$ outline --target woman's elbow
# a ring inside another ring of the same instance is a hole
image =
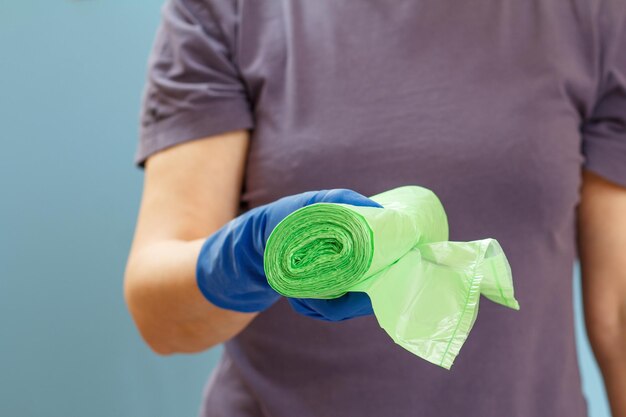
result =
[[[180,353],[198,353],[217,345],[223,341],[215,331],[215,326],[210,326],[195,317],[190,318],[180,306],[175,297],[163,297],[163,292],[169,290],[165,288],[160,288],[154,280],[146,278],[141,269],[137,268],[133,269],[127,268],[124,283],[124,294],[126,303],[133,320],[142,338],[152,351],[160,355],[164,356]]]
[[[150,302],[146,298],[147,289],[136,276],[127,271],[124,281],[124,296],[128,309],[138,331],[145,343],[149,346],[151,350],[160,355],[169,355],[176,353],[165,336],[167,332],[163,322],[159,323],[159,320]]]

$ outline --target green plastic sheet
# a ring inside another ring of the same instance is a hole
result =
[[[350,291],[366,292],[370,297],[375,315],[380,325],[396,343],[423,359],[447,369],[451,368],[476,319],[481,294],[492,301],[518,311],[519,305],[514,296],[511,269],[502,248],[495,239],[486,239],[467,242],[448,242],[448,222],[443,206],[432,190],[416,186],[404,186],[370,197],[384,207],[378,208],[329,203],[317,203],[295,211],[278,224],[269,237],[264,254],[264,267],[269,284],[278,292],[286,297],[327,299],[336,298]]]

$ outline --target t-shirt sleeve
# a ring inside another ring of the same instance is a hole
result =
[[[598,98],[591,116],[583,125],[582,131],[583,137],[582,141],[585,168],[613,182],[626,187],[626,2],[620,1],[608,1],[614,6],[605,13],[606,18],[602,22],[605,29],[604,37],[605,41],[601,51],[600,67],[601,77]]]
[[[254,123],[246,91],[233,58],[232,41],[215,18],[215,12],[208,3],[195,0],[169,0],[163,7],[161,22],[156,35],[148,63],[147,79],[145,84],[141,108],[139,141],[135,156],[135,163],[141,167],[149,156],[161,150],[184,142],[202,138],[232,130],[252,128]]]

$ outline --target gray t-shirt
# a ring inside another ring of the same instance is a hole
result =
[[[225,345],[224,355],[207,388],[202,414],[210,417],[266,416],[281,417],[346,416],[585,417],[575,346],[572,299],[572,268],[576,256],[575,221],[582,166],[626,187],[626,2],[622,0],[478,0],[474,1],[362,0],[172,0],[163,8],[163,19],[150,61],[136,163],[167,147],[234,129],[248,128],[253,131],[241,204],[251,208],[305,190],[345,187],[369,195],[411,183],[430,188],[440,197],[448,213],[452,241],[496,237],[509,257],[521,311],[513,311],[484,301],[473,330],[450,372],[433,365],[396,346],[371,317],[336,323],[321,322],[295,314],[284,300],[258,316],[246,330]]]

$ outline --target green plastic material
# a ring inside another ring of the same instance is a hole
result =
[[[476,320],[480,294],[495,302],[518,311],[519,305],[514,296],[511,269],[504,253],[496,240],[486,239],[468,242],[448,242],[448,224],[443,205],[432,191],[418,186],[405,186],[370,197],[385,208],[361,207],[343,204],[319,203],[304,207],[287,216],[271,233],[264,254],[264,267],[269,284],[278,292],[287,297],[329,299],[338,297],[350,291],[365,291],[370,297],[375,315],[380,325],[396,343],[420,357],[449,370]]]

